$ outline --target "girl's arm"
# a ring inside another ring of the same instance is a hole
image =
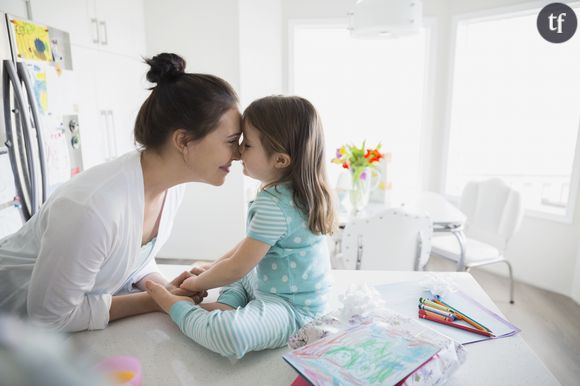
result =
[[[215,264],[221,261],[229,258],[234,255],[234,253],[238,250],[240,246],[243,242],[243,240],[238,243],[230,250],[227,252],[222,256],[216,260],[210,263],[199,264],[194,266],[190,271],[192,273],[196,275],[200,275],[202,273],[206,271]]]
[[[200,291],[223,286],[239,280],[254,268],[265,255],[271,247],[271,246],[263,242],[247,237],[238,246],[229,258],[223,258],[215,262],[209,269],[197,276],[193,276],[185,280],[180,287],[192,291]]]

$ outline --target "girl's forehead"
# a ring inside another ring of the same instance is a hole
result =
[[[256,133],[257,133],[257,129],[249,123],[247,122],[246,121],[242,127],[242,133],[245,135],[249,134],[252,135]]]

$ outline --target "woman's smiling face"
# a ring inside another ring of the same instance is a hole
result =
[[[223,184],[226,176],[229,172],[232,161],[239,159],[239,139],[241,135],[240,122],[240,112],[236,109],[231,109],[222,115],[216,129],[200,140],[196,141],[192,141],[187,144],[187,150],[186,161],[189,168],[193,173],[193,181],[204,182],[213,185],[218,186]]]

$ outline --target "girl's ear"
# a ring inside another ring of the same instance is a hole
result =
[[[291,159],[289,155],[284,153],[278,153],[274,154],[274,161],[275,159],[274,167],[277,168],[282,169],[288,167],[291,163]]]

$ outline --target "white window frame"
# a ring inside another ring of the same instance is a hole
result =
[[[451,131],[451,120],[455,66],[455,60],[458,25],[462,21],[468,20],[473,21],[480,21],[504,19],[513,16],[537,15],[537,12],[548,3],[544,1],[537,1],[518,5],[494,8],[489,10],[465,13],[456,15],[452,18],[452,22],[448,78],[445,120],[443,144],[443,157],[441,178],[439,182],[440,189],[448,199],[458,204],[460,196],[449,195],[445,190],[447,177]],[[549,213],[531,209],[525,209],[524,215],[529,217],[543,219],[566,224],[572,224],[574,219],[574,214],[579,191],[580,177],[580,115],[579,117],[578,128],[572,172],[570,182],[569,196],[565,214],[561,215]],[[580,2],[573,2],[566,5],[573,7],[578,6]],[[579,34],[580,30],[577,30],[575,35]]]

